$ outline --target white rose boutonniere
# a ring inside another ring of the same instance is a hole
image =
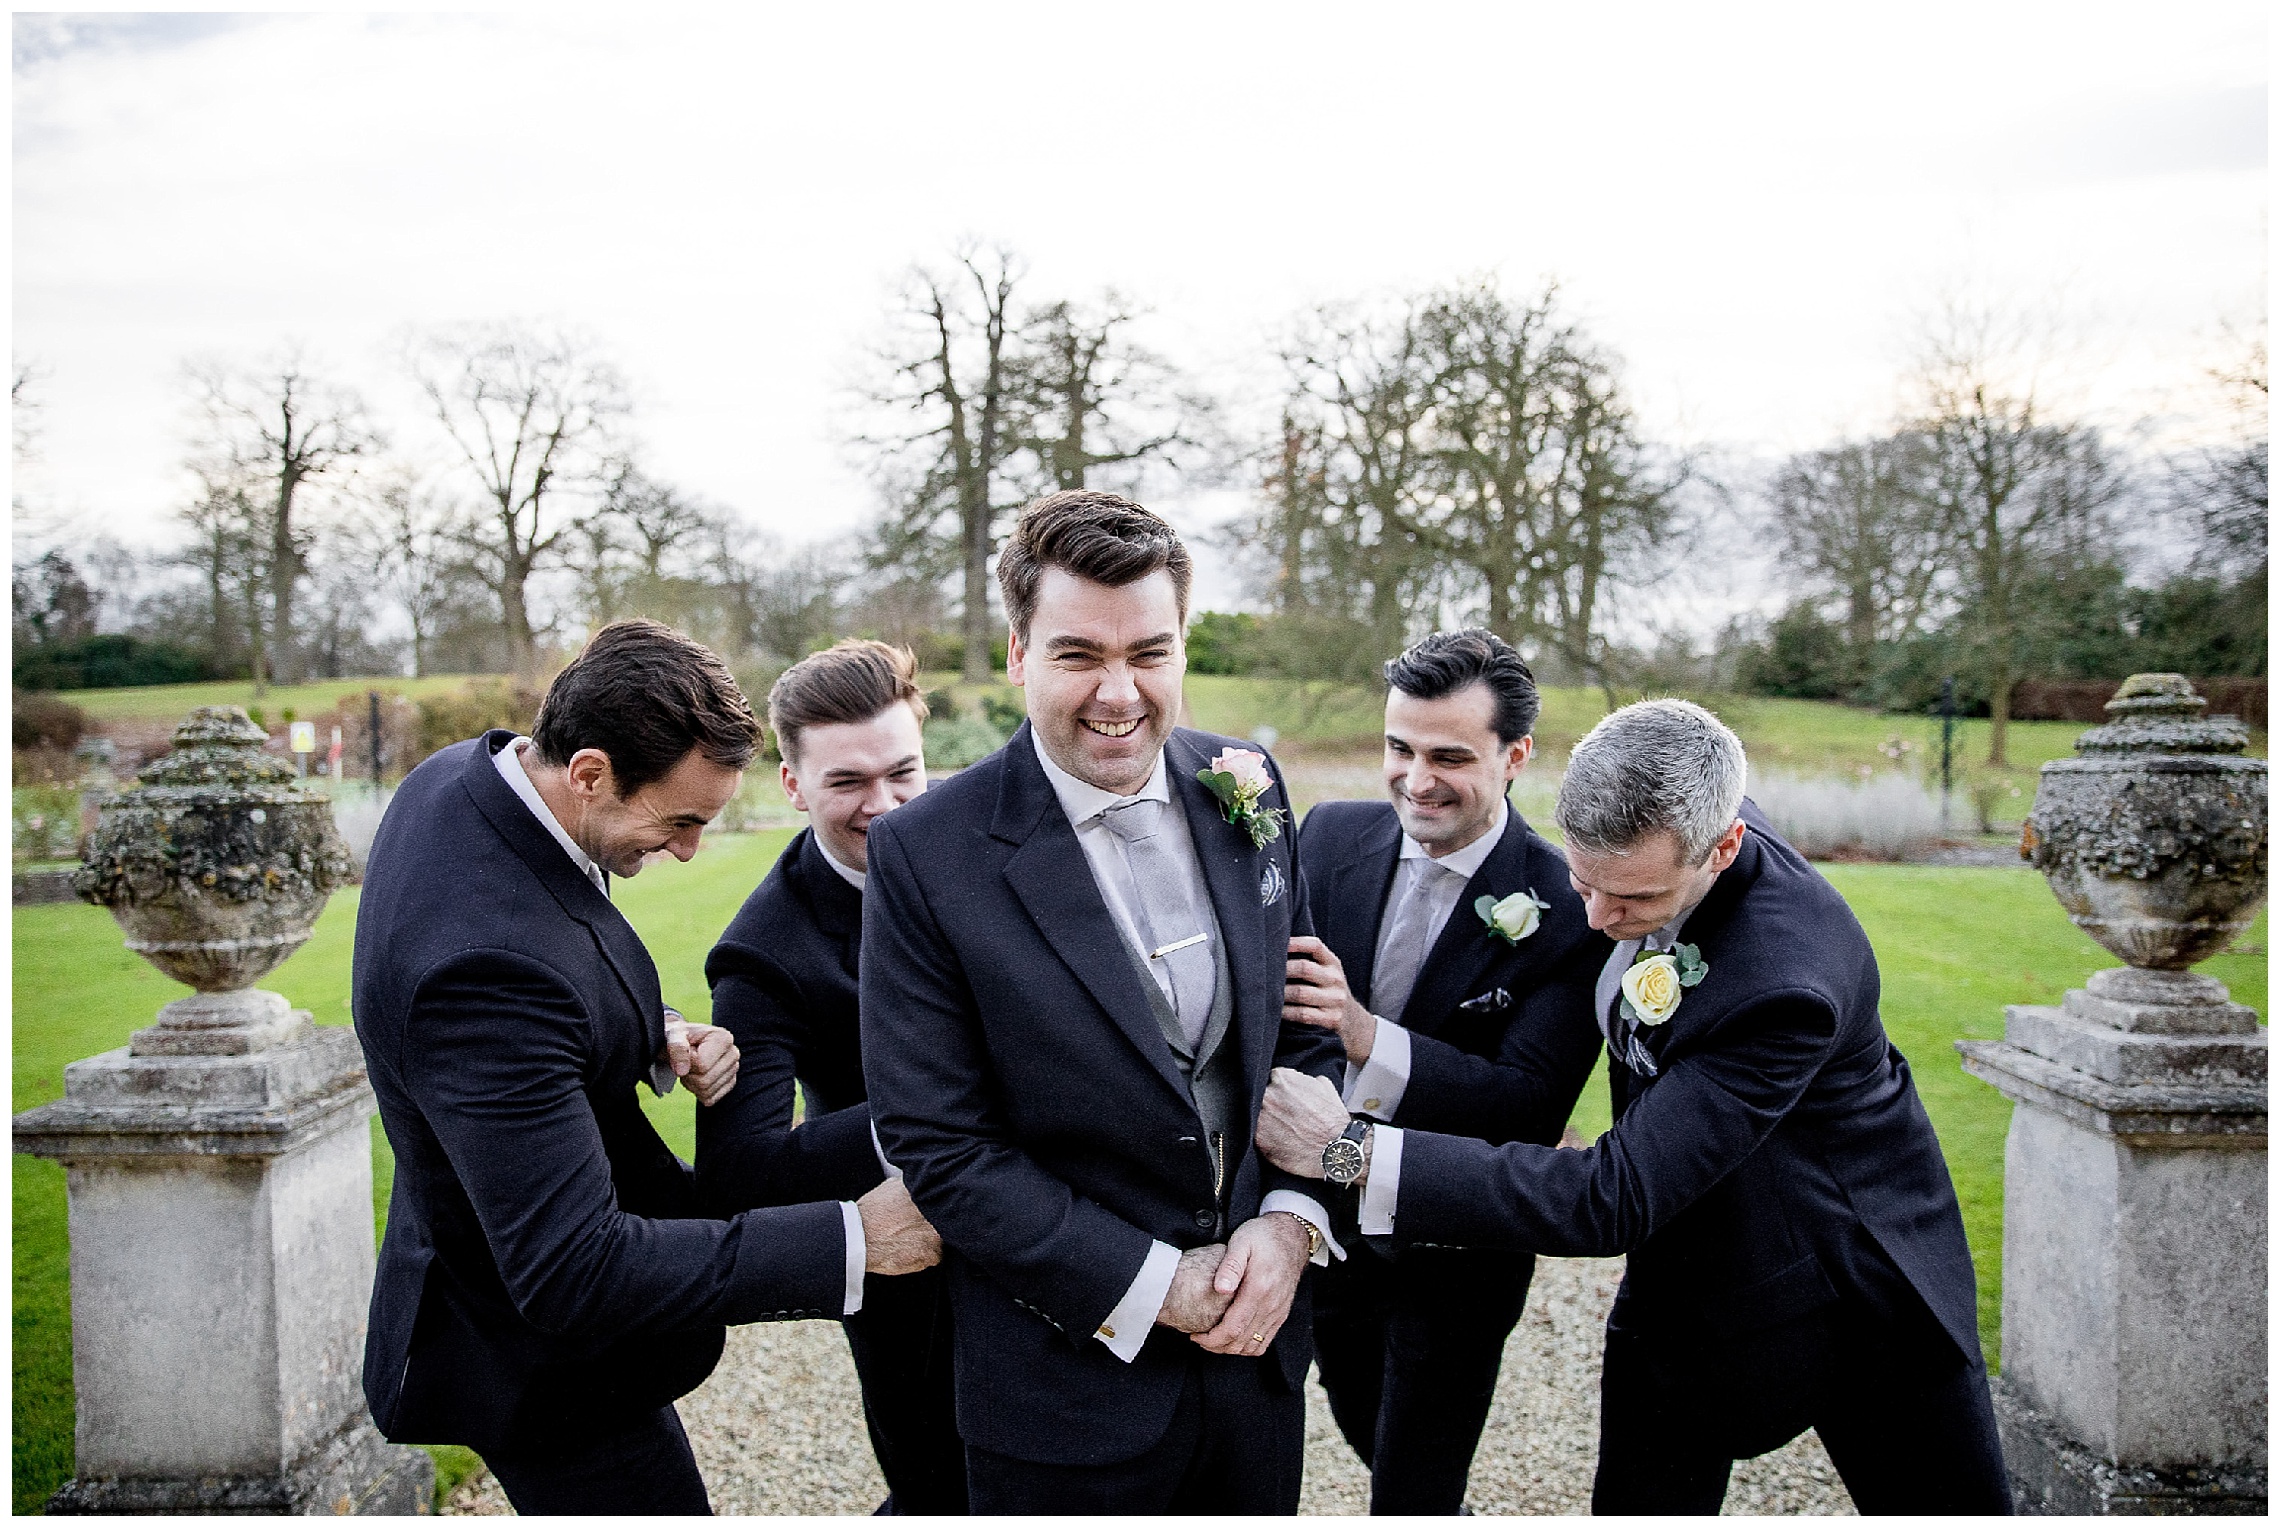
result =
[[[1684,989],[1698,985],[1708,971],[1696,945],[1678,945],[1669,953],[1649,953],[1642,950],[1621,979],[1624,1015],[1643,1025],[1656,1026],[1668,1021],[1681,1004]]]
[[[1536,897],[1532,890],[1516,892],[1500,899],[1486,894],[1476,899],[1474,910],[1491,932],[1509,944],[1515,945],[1537,933],[1543,912],[1548,909],[1548,903]]]
[[[1196,777],[1216,797],[1228,822],[1246,831],[1255,849],[1279,837],[1286,814],[1281,808],[1260,808],[1259,801],[1274,782],[1262,754],[1252,750],[1228,749],[1216,756]]]

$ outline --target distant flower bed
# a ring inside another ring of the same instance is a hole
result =
[[[1920,857],[1942,837],[1938,796],[1918,781],[1900,772],[1879,772],[1862,779],[1826,778],[1804,779],[1775,774],[1751,776],[1750,795],[1779,833],[1809,857],[1896,861]]]

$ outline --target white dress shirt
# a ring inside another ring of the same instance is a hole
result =
[[[1424,939],[1429,952],[1455,910],[1464,889],[1499,844],[1513,816],[1509,805],[1493,826],[1467,845],[1434,861],[1424,845],[1403,833],[1397,869],[1378,923],[1381,931],[1390,931],[1400,902],[1425,863],[1437,863],[1445,872],[1428,885],[1425,894],[1435,899]],[[1371,1056],[1363,1066],[1347,1065],[1342,1098],[1349,1110],[1389,1121],[1396,1114],[1410,1076],[1412,1055],[1409,1032],[1400,1025],[1381,1015],[1377,1020]],[[1378,951],[1377,964],[1382,968],[1384,951]]]
[[[1102,820],[1102,812],[1128,799],[1089,784],[1061,769],[1047,754],[1033,728],[1032,737],[1038,759],[1079,842],[1103,899],[1131,948],[1144,949],[1147,943],[1133,911],[1134,887],[1118,838]],[[1127,1363],[1136,1358],[1167,1298],[1180,1258],[1179,1250],[1161,1241],[1154,1242],[1140,1272],[1094,1336]],[[1184,869],[1198,914],[1209,920],[1211,900],[1184,812],[1170,794],[1166,764],[1160,750],[1147,781],[1133,796],[1166,802],[1158,844]],[[1321,1232],[1322,1246],[1312,1260],[1325,1265],[1333,1253],[1342,1258],[1345,1252],[1332,1240],[1327,1214],[1315,1199],[1290,1189],[1269,1191],[1261,1200],[1260,1215],[1284,1210],[1298,1215]],[[1170,998],[1169,974],[1152,972],[1166,994]]]
[[[582,851],[561,826],[529,778],[519,754],[532,740],[519,736],[492,756],[495,765],[504,781],[568,855],[575,867],[607,897],[607,878],[598,865]],[[842,1201],[845,1281],[843,1314],[853,1315],[861,1309],[867,1246],[858,1209],[853,1202]],[[671,1089],[676,1080],[669,1063],[661,1058],[651,1063],[650,1085],[660,1096]]]
[[[1374,1127],[1368,1178],[1364,1186],[1358,1227],[1364,1235],[1391,1235],[1397,1210],[1403,1131],[1384,1125]],[[1676,943],[1684,924],[1694,909],[1694,903],[1644,939],[1620,941],[1604,964],[1599,986],[1597,1025],[1605,1035],[1610,1028],[1605,1010],[1612,1005],[1614,990],[1638,949],[1642,946],[1665,952]]]

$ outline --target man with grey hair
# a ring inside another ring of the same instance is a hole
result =
[[[1615,1127],[1592,1148],[1574,1152],[1363,1124],[1362,1232],[1427,1243],[1630,1260],[1607,1328],[1595,1513],[1716,1512],[1732,1466],[1815,1428],[1862,1512],[2008,1512],[2010,1504],[1977,1331],[1974,1271],[1951,1181],[1906,1063],[1881,1029],[1875,956],[1845,902],[1743,797],[1747,767],[1739,739],[1700,706],[1657,699],[1611,713],[1574,750],[1555,814],[1590,925],[1618,941],[1599,979],[1594,1007],[1565,1019],[1597,1030],[1610,1053]],[[1277,1166],[1307,1174],[1351,1123],[1332,1086],[1278,1071],[1259,1122],[1259,1146]]]

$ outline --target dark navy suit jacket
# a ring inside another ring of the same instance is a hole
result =
[[[1031,1462],[1092,1466],[1134,1458],[1163,1438],[1197,1349],[1185,1335],[1158,1327],[1129,1366],[1094,1336],[1139,1273],[1154,1240],[1185,1250],[1215,1240],[1214,1166],[1200,1119],[1076,837],[1041,766],[1026,723],[1004,749],[871,824],[861,980],[863,1054],[873,1120],[920,1209],[943,1235],[954,1312],[958,1426],[968,1444]],[[1289,832],[1257,849],[1194,778],[1217,750],[1242,743],[1178,729],[1165,747],[1171,794],[1186,816],[1225,942],[1235,991],[1227,1044],[1237,1047],[1248,1131],[1275,1065],[1332,1077],[1341,1067],[1327,1034],[1281,1021],[1288,935],[1309,930]],[[1252,1219],[1267,1188],[1300,1185],[1267,1166],[1247,1138],[1229,1143],[1228,1224]],[[1305,1286],[1265,1359],[1293,1390],[1302,1382],[1312,1353]],[[1278,777],[1264,804],[1288,806]]]
[[[1845,1299],[1902,1323],[1926,1311],[1967,1362],[1978,1362],[1974,1271],[1951,1181],[1907,1064],[1880,1027],[1878,970],[1868,940],[1839,894],[1745,802],[1743,847],[1680,931],[1709,967],[1669,1021],[1646,1032],[1658,1075],[1642,1080],[1620,1064],[1613,1069],[1615,1126],[1593,1149],[1571,1152],[1416,1132],[1405,1139],[1396,1216],[1397,1239],[1510,1247],[1568,1256],[1630,1255],[1612,1324],[1710,1349]],[[1598,1029],[1589,1003],[1567,1016],[1577,1030]]]
[[[862,895],[829,865],[810,828],[800,831],[733,919],[705,962],[715,1022],[733,1031],[741,1055],[738,1082],[728,1095],[698,1113],[696,1171],[705,1203],[715,1213],[822,1198],[855,1199],[884,1180],[870,1133],[857,1018]],[[793,1126],[795,1078],[805,1097],[804,1118]]]
[[[846,1232],[836,1203],[761,1211],[724,1221],[702,1218],[692,1176],[647,1123],[634,1091],[664,1041],[658,975],[639,937],[497,773],[492,755],[514,735],[496,731],[438,752],[402,782],[374,839],[359,908],[353,979],[353,1017],[397,1167],[369,1318],[364,1384],[374,1418],[389,1439],[510,1450],[598,1436],[640,1420],[704,1380],[722,1351],[725,1323],[842,1313]]]
[[[1469,882],[1421,967],[1402,1014],[1391,1015],[1411,1036],[1411,1077],[1392,1123],[1488,1139],[1556,1143],[1600,1049],[1599,1036],[1565,1021],[1580,992],[1584,1002],[1612,944],[1590,929],[1562,855],[1507,805],[1506,833]],[[1402,843],[1399,820],[1390,802],[1323,802],[1308,813],[1299,854],[1316,930],[1339,956],[1355,999],[1369,1008],[1375,950]],[[1493,933],[1473,909],[1478,896],[1530,891],[1549,904],[1534,934],[1514,945]]]

